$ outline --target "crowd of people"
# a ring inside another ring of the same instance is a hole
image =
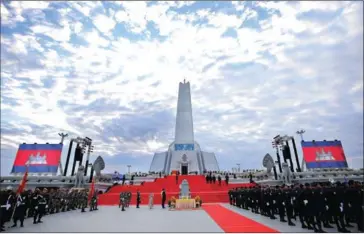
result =
[[[90,211],[97,210],[97,190],[92,195],[89,202],[89,193],[88,189],[46,189],[41,190],[39,189],[24,191],[19,194],[17,194],[11,187],[6,190],[0,191],[0,202],[1,206],[0,213],[0,221],[1,231],[5,231],[5,224],[9,222],[14,224],[10,227],[17,227],[20,221],[20,227],[24,227],[24,220],[28,218],[33,218],[33,224],[42,223],[43,216],[80,209],[83,213],[89,204]]]
[[[350,181],[347,183],[324,183],[300,184],[289,186],[284,185],[272,187],[268,186],[257,186],[253,188],[236,188],[229,191],[230,204],[243,209],[250,210],[254,213],[263,215],[275,220],[277,214],[281,222],[287,222],[291,227],[296,225],[293,221],[299,220],[302,228],[308,229],[317,232],[324,232],[323,228],[332,228],[334,224],[339,232],[351,232],[346,228],[352,227],[355,222],[359,231],[363,232],[364,208],[363,194],[364,188],[363,184],[359,182]]]

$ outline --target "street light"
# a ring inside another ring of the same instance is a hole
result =
[[[300,135],[301,139],[301,141],[304,141],[303,136],[303,135],[305,132],[305,130],[303,129],[296,131],[296,134]]]
[[[63,144],[64,140],[68,135],[69,134],[59,133],[57,134],[61,137],[61,141],[60,144]]]
[[[131,165],[127,165],[128,169],[128,173],[130,176],[130,171]]]

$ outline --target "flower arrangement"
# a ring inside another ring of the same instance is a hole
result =
[[[196,203],[196,207],[201,207],[202,203],[202,201],[200,197],[198,196],[197,196],[194,198]]]
[[[168,203],[169,207],[174,208],[176,203],[176,198],[173,196],[169,199]]]

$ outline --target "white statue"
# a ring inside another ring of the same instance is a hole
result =
[[[188,181],[185,179],[184,179],[181,184],[180,187],[180,197],[183,198],[188,198],[190,197],[190,193]]]
[[[284,162],[282,164],[282,178],[284,182],[286,185],[290,185],[291,183],[291,181],[292,177],[291,172],[289,168],[288,163]]]
[[[75,176],[75,182],[74,184],[75,188],[83,188],[85,184],[84,172],[85,168],[83,165],[80,165],[78,168],[78,170]]]

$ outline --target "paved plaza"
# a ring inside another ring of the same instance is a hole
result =
[[[26,219],[24,228],[9,228],[5,232],[20,232],[24,233],[35,232],[212,232],[219,233],[224,232],[220,226],[203,210],[183,211],[170,211],[157,206],[151,210],[146,206],[142,206],[137,210],[134,205],[123,212],[116,206],[103,206],[97,211],[81,213],[80,210],[48,215],[42,219],[44,222],[40,224],[33,224],[31,219]],[[254,220],[280,232],[294,232],[299,233],[308,232],[313,233],[313,231],[301,228],[299,222],[295,222],[298,226],[292,227],[288,226],[287,223],[282,223],[277,220],[272,220],[264,216],[258,215],[245,210],[234,207],[226,204],[221,205],[247,218]],[[324,229],[328,232],[337,232],[337,229]],[[351,228],[351,232],[357,232],[357,228]]]
[[[142,206],[137,210],[134,205],[123,212],[116,206],[102,206],[96,211],[81,213],[80,210],[48,215],[42,219],[44,222],[40,224],[33,224],[31,219],[26,219],[25,223],[23,228],[10,228],[6,232],[224,232],[208,215],[204,210],[184,211],[170,211],[157,206],[151,210],[146,206]]]

